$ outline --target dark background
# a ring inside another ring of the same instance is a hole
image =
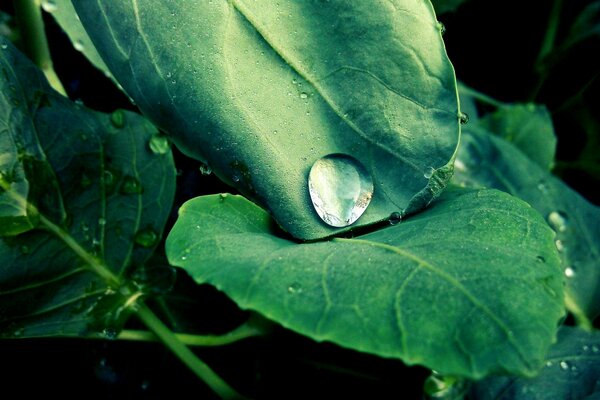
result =
[[[588,107],[595,118],[600,116],[598,108],[600,87],[596,80],[584,95],[584,105],[565,109],[564,102],[581,88],[585,81],[600,71],[600,65],[589,56],[591,51],[599,52],[598,39],[570,51],[565,60],[558,63],[536,96],[531,97],[539,79],[534,66],[546,28],[551,2],[501,1],[471,0],[454,12],[439,16],[446,28],[445,39],[448,53],[455,67],[458,79],[470,86],[501,101],[510,102],[536,101],[547,105],[552,113],[558,139],[558,161],[555,173],[595,204],[600,204],[599,177],[575,164],[586,144],[586,134],[580,123],[580,107]],[[108,399],[125,398],[213,398],[211,392],[161,344],[71,339],[36,339],[0,341],[0,398],[12,398],[11,391],[21,397],[36,395]],[[280,328],[276,328],[268,338],[251,339],[221,348],[196,349],[197,353],[235,388],[259,398],[280,399],[359,398],[376,399],[420,399],[423,382],[429,371],[416,367],[410,369],[397,360],[388,360],[343,349],[331,344],[320,344]],[[74,50],[69,41],[52,19],[46,16],[46,24],[55,67],[71,98],[99,111],[111,112],[118,108],[135,109],[102,73],[94,69],[80,53]],[[185,320],[198,320],[202,323],[184,328],[201,333],[218,333],[228,331],[248,317],[222,294],[207,286],[197,286],[179,271],[175,293],[186,295],[169,301],[177,302]],[[199,163],[175,151],[178,174],[178,192],[174,211],[185,200],[198,195],[233,190],[216,179],[199,173]],[[571,0],[564,3],[557,41],[565,36],[572,21],[589,1]],[[12,14],[10,2],[1,1],[0,10]]]

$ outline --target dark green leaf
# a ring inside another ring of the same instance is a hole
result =
[[[552,346],[548,355],[545,367],[537,377],[530,379],[511,377],[492,377],[474,384],[471,394],[473,400],[562,400],[597,399],[600,394],[600,332],[587,332],[577,328],[562,326],[558,333],[558,342]]]
[[[531,159],[544,169],[550,170],[554,163],[556,148],[556,140],[551,116],[546,107],[542,105],[528,104],[516,104],[505,106],[479,120],[481,126],[511,142]]]
[[[37,229],[15,236],[3,238],[0,242],[0,336],[44,336],[60,334],[78,334],[95,324],[93,328],[105,326],[109,317],[121,320],[125,302],[138,294],[118,285],[131,269],[144,263],[151,254],[161,233],[172,204],[175,182],[173,161],[169,149],[161,155],[150,150],[149,143],[157,133],[156,128],[134,113],[117,111],[116,117],[91,111],[70,101],[52,91],[38,70],[9,44],[1,42],[0,69],[4,73],[1,85],[6,85],[11,101],[0,103],[0,115],[12,117],[2,119],[2,140],[19,144],[16,165],[9,150],[7,159],[19,168],[18,160],[29,160],[39,170],[51,173],[25,173],[27,193],[19,190],[19,186],[2,181],[3,197],[26,209],[34,206],[39,212]],[[140,232],[155,232],[154,243],[139,243]],[[1,202],[0,216],[11,212],[11,203]],[[2,177],[8,175],[3,164]]]
[[[600,1],[594,1],[587,5],[575,21],[570,30],[564,42],[563,47],[570,47],[575,44],[597,35],[600,39]]]
[[[102,0],[94,2],[75,0],[74,4],[88,33],[111,71],[146,115],[170,134],[185,153],[208,162],[217,175],[269,209],[279,224],[298,239],[314,239],[332,235],[340,230],[325,225],[313,209],[307,187],[308,171],[316,160],[331,153],[349,154],[359,160],[373,177],[375,188],[373,201],[356,225],[363,225],[386,219],[394,212],[414,212],[426,206],[445,186],[459,137],[457,92],[453,68],[448,59],[430,2],[400,0],[386,1],[302,1],[256,2],[247,0],[164,2],[148,1]]]
[[[431,0],[436,12],[438,15],[454,11],[458,8],[464,3],[469,0]]]
[[[577,193],[532,161],[516,148],[504,140],[479,129],[472,127],[464,132],[455,167],[454,182],[468,186],[496,188],[512,194],[528,202],[545,217],[556,232],[557,244],[560,248],[563,267],[568,278],[567,282],[568,308],[579,317],[586,315],[591,319],[600,314],[600,270],[598,266],[600,262],[600,208],[589,203]]]
[[[546,352],[555,335],[556,325],[563,312],[561,271],[552,233],[538,213],[519,200],[497,190],[454,190],[445,193],[427,210],[397,225],[352,239],[337,238],[324,242],[300,244],[278,236],[268,213],[241,197],[221,195],[205,196],[188,201],[180,210],[180,216],[168,238],[166,248],[170,263],[184,268],[199,283],[209,283],[222,290],[242,307],[254,310],[304,335],[387,357],[397,357],[409,364],[421,364],[444,373],[476,378],[495,372],[506,372],[531,375],[541,366]]]

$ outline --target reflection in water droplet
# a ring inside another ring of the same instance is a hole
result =
[[[460,124],[462,124],[463,125],[468,123],[469,121],[469,117],[466,113],[462,112],[460,112],[459,115],[458,114]]]
[[[294,294],[298,294],[302,292],[302,288],[300,284],[296,283],[292,283],[294,284],[289,285],[287,289],[288,293]]]
[[[123,128],[125,124],[125,115],[123,111],[121,110],[117,110],[112,113],[110,118],[112,125],[116,128]]]
[[[58,7],[57,8],[56,0],[43,0],[41,4],[43,10],[49,13],[52,13],[56,11]]]
[[[390,215],[389,220],[390,225],[396,225],[401,222],[402,217],[401,213],[397,212],[394,212]]]
[[[568,227],[568,220],[566,214],[560,211],[553,211],[548,214],[547,220],[550,226],[557,232],[562,233],[566,231]]]
[[[125,176],[124,179],[120,189],[121,194],[139,194],[143,192],[143,187],[140,183],[139,180],[134,177],[130,176]]]
[[[155,245],[159,238],[157,233],[153,229],[149,228],[145,228],[135,233],[134,239],[135,243],[145,248],[149,248]]]
[[[575,270],[571,267],[566,267],[564,271],[564,273],[567,278],[571,278],[575,276]]]
[[[207,176],[211,174],[212,173],[212,169],[208,164],[202,163],[201,163],[199,167],[199,170],[201,174]]]
[[[364,212],[368,206],[373,196],[373,182],[371,176],[362,164],[353,157],[342,154],[331,154],[317,160],[311,168],[308,180],[309,193],[314,207],[320,218],[329,225],[335,227],[344,227],[353,224]]]
[[[568,370],[569,368],[569,364],[565,361],[560,361],[559,365],[562,370]]]
[[[162,155],[168,153],[170,146],[169,139],[164,135],[160,133],[155,133],[151,138],[148,145],[151,151],[155,154]]]

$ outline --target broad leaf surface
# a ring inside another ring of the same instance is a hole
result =
[[[68,36],[76,50],[82,52],[89,61],[97,68],[103,72],[106,76],[111,77],[109,70],[95,48],[90,38],[86,32],[72,4],[71,0],[53,0],[42,2],[42,7],[53,16],[56,21]]]
[[[554,131],[551,115],[545,106],[532,104],[515,104],[502,107],[495,112],[485,116],[478,122],[481,126],[512,143],[542,168],[550,170],[554,163],[557,141]]]
[[[21,159],[33,159],[52,173],[30,174],[21,180],[37,197],[27,196],[19,187],[2,180],[2,196],[22,206],[27,200],[41,212],[36,226],[25,233],[0,239],[0,337],[25,336],[71,335],[102,326],[108,318],[119,318],[120,309],[133,293],[115,286],[134,268],[143,264],[151,254],[159,238],[172,204],[175,182],[173,161],[167,144],[158,155],[150,150],[149,143],[154,137],[156,149],[156,128],[139,116],[132,113],[100,114],[75,104],[52,91],[39,71],[9,43],[2,43],[0,54],[0,70],[4,74],[2,84],[8,84],[11,102],[0,103],[2,139],[20,143],[18,154]],[[1,202],[0,216],[11,210],[11,203]],[[95,273],[92,264],[101,264],[105,274]],[[2,163],[2,177],[6,176],[6,166]],[[40,186],[48,192],[39,192]]]
[[[563,400],[596,399],[600,398],[600,332],[589,332],[573,327],[564,326],[559,329],[557,343],[551,347],[546,362],[545,367],[537,377],[530,379],[511,377],[491,377],[475,384],[471,392],[471,399],[476,400]]]
[[[512,145],[504,140],[477,128],[471,128],[464,132],[455,167],[454,182],[462,185],[500,189],[521,198],[530,204],[545,217],[556,232],[557,245],[561,250],[560,254],[564,270],[568,276],[567,283],[567,292],[570,301],[567,305],[576,315],[584,313],[590,320],[600,314],[600,225],[600,208],[591,204],[562,182],[540,167]]]
[[[532,374],[541,366],[546,351],[555,335],[556,325],[563,312],[561,270],[552,232],[538,213],[519,200],[496,190],[448,190],[427,210],[399,224],[351,239],[335,238],[330,241],[301,244],[279,237],[267,212],[241,197],[218,195],[199,197],[182,205],[179,218],[167,239],[166,248],[170,263],[183,268],[199,283],[209,283],[222,290],[242,307],[254,310],[287,327],[320,341],[327,340],[344,346],[387,357],[397,357],[409,364],[421,364],[444,373],[479,378],[493,372]]]
[[[266,207],[283,228],[299,239],[317,239],[340,231],[324,224],[313,209],[307,187],[308,172],[315,160],[332,153],[349,154],[361,161],[373,177],[375,188],[372,203],[356,225],[363,225],[386,219],[394,212],[415,212],[429,203],[441,190],[450,176],[449,165],[457,146],[459,134],[457,93],[453,68],[448,59],[430,2],[404,0],[357,2],[337,1],[203,1],[160,2],[145,0],[72,1],[86,29],[112,73],[145,114],[172,137],[185,153],[208,162],[217,175]]]

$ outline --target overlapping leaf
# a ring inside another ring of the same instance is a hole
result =
[[[542,214],[557,234],[557,244],[559,248],[564,270],[568,278],[567,282],[568,306],[576,315],[584,315],[591,319],[600,314],[600,236],[600,209],[590,203],[558,179],[532,161],[519,150],[504,140],[475,127],[471,127],[464,134],[457,158],[454,182],[468,186],[495,188],[508,192],[526,201]]]
[[[197,1],[173,2],[106,0],[94,2],[75,0],[74,4],[84,26],[115,78],[149,118],[173,135],[175,141],[188,154],[207,161],[219,176],[268,208],[279,224],[298,239],[317,239],[340,231],[324,225],[312,208],[307,187],[308,170],[317,159],[332,153],[350,154],[362,162],[376,183],[372,203],[357,224],[362,225],[387,219],[392,212],[416,212],[440,192],[451,175],[449,163],[455,152],[459,134],[457,93],[453,69],[447,57],[431,3],[402,0],[358,2],[336,1]]]
[[[0,336],[43,336],[61,334],[78,334],[97,323],[100,328],[109,314],[119,310],[133,293],[119,285],[131,269],[142,265],[151,254],[160,236],[172,203],[175,182],[173,161],[165,138],[158,136],[155,128],[142,118],[132,113],[116,112],[113,116],[94,112],[73,103],[51,90],[38,70],[9,44],[2,42],[0,53],[0,68],[2,72],[0,104],[0,127],[2,147],[0,216],[13,219],[14,209],[35,216],[33,222],[19,232],[3,230],[3,234],[14,234],[0,239]]]
[[[552,231],[538,213],[516,198],[494,190],[452,190],[445,193],[427,210],[397,225],[352,239],[336,238],[326,242],[299,244],[279,236],[268,213],[238,196],[212,195],[189,200],[180,210],[180,216],[167,240],[167,254],[171,264],[184,268],[198,283],[209,283],[222,290],[244,308],[255,310],[289,328],[318,340],[329,340],[344,346],[388,357],[398,357],[410,364],[418,363],[448,374],[478,378],[497,371],[531,375],[539,368],[554,337],[558,319],[563,313],[562,291],[563,281]]]

